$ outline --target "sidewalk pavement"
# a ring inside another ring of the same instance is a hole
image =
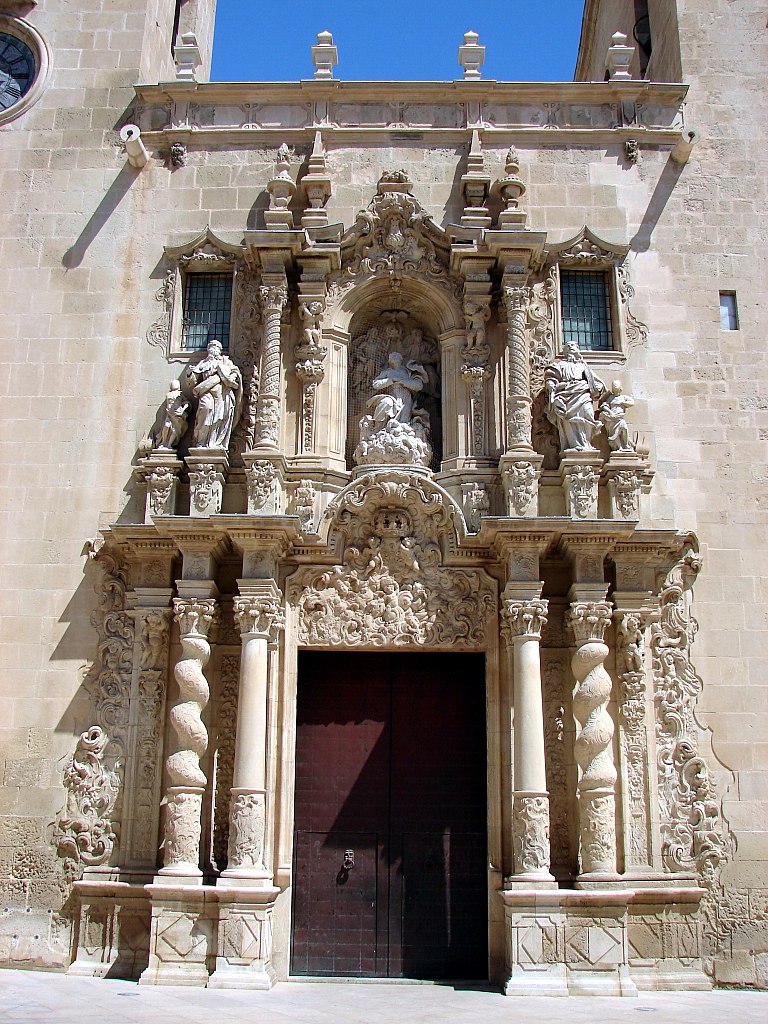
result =
[[[76,978],[44,972],[0,970],[0,1024],[211,1024],[437,1024],[612,1024],[629,1021],[638,1024],[768,1024],[768,992],[721,991],[680,993],[641,993],[638,998],[594,997],[547,998],[539,997],[504,997],[496,991],[435,984],[281,982],[270,993],[142,986],[124,981]]]

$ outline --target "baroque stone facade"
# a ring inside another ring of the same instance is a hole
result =
[[[761,5],[648,0],[653,49],[631,40],[640,3],[588,0],[574,83],[483,83],[478,42],[470,32],[459,54],[467,83],[332,83],[335,48],[325,33],[314,48],[315,80],[275,85],[208,83],[214,0],[181,3],[173,41],[174,3],[98,2],[75,16],[64,2],[5,6],[0,28],[29,45],[37,69],[32,88],[2,111],[3,211],[6,454],[3,767],[0,824],[0,962],[159,983],[266,989],[291,973],[292,898],[303,849],[293,827],[297,717],[304,651],[417,657],[483,658],[487,783],[486,890],[473,900],[488,944],[487,977],[510,994],[632,993],[726,983],[768,987],[765,658],[765,411],[763,150],[765,49]],[[217,291],[225,310],[212,336],[191,298]],[[339,890],[365,860],[346,840],[332,882]],[[88,22],[92,6],[113,36],[108,57]],[[724,39],[738,49],[762,39],[748,67],[734,62]]]

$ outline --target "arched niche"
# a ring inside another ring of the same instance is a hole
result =
[[[399,351],[406,361],[413,360],[426,368],[428,380],[416,403],[428,413],[433,453],[431,468],[439,472],[445,453],[456,446],[453,437],[445,437],[444,395],[455,391],[455,381],[446,381],[445,348],[464,338],[464,320],[456,289],[448,276],[437,281],[424,280],[419,276],[399,276],[395,288],[389,277],[382,275],[345,288],[336,303],[330,304],[324,330],[337,344],[343,341],[345,349],[345,375],[334,385],[343,389],[343,393],[331,399],[331,408],[344,409],[344,456],[347,469],[353,469],[352,455],[359,440],[359,421],[366,412],[368,399],[373,396],[372,380],[385,364],[391,351]],[[450,373],[455,374],[455,359],[449,359]]]

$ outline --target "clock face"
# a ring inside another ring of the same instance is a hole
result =
[[[0,110],[7,109],[20,100],[30,88],[34,80],[36,72],[36,63],[34,55],[29,46],[17,37],[6,32],[0,32]]]

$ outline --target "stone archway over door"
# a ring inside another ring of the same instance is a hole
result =
[[[484,660],[482,654],[303,652],[299,655],[294,856],[294,893],[291,973],[295,975],[486,979],[488,971],[487,939],[486,738]]]

